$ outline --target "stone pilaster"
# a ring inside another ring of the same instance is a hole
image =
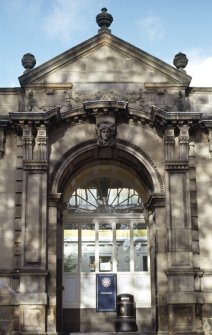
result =
[[[195,310],[197,296],[196,295],[194,282],[195,272],[193,262],[192,237],[191,210],[191,194],[190,177],[189,154],[189,128],[187,124],[183,123],[179,127],[179,134],[175,141],[175,149],[171,148],[171,152],[175,150],[175,155],[166,153],[166,160],[165,164],[166,172],[166,199],[167,217],[166,221],[167,227],[167,245],[168,267],[166,273],[168,281],[168,292],[166,297],[169,317],[169,331],[179,334],[185,333],[192,334],[196,334],[196,308]]]
[[[32,132],[32,127],[28,126],[24,126],[23,129],[23,134],[22,138],[23,142],[23,155],[24,155],[23,159],[27,161],[28,160],[32,160],[33,152],[33,142],[34,138]]]
[[[46,130],[39,127],[37,130],[34,124],[29,123],[22,126],[23,134],[22,138],[23,150],[22,190],[21,238],[22,246],[21,261],[19,265],[20,285],[19,302],[20,326],[22,334],[30,332],[44,333],[46,326],[46,307],[48,302],[46,288],[46,279],[48,274],[46,270],[46,239],[47,217],[47,151]],[[37,288],[39,286],[39,295]]]
[[[165,130],[164,140],[165,154],[165,160],[173,160],[175,157],[175,141],[174,128],[171,126]]]
[[[60,200],[61,194],[55,193],[57,194],[49,194],[48,197],[48,238],[48,264],[49,278],[47,283],[47,287],[49,299],[49,303],[47,313],[47,329],[49,333],[56,332],[56,329],[61,328],[61,324],[56,324],[56,322],[62,322],[61,312],[62,314],[62,249],[62,239],[63,229],[62,225],[60,221]]]
[[[38,150],[37,155],[37,159],[41,161],[46,161],[47,159],[47,136],[46,129],[44,125],[41,125],[41,126],[37,128],[37,146]]]
[[[165,218],[166,214],[165,207],[165,199],[164,195],[156,195],[156,194],[151,197],[147,207],[149,209],[148,216],[148,220],[149,234],[149,238],[151,266],[151,288],[152,310],[152,320],[153,330],[156,334],[156,329],[158,329],[158,333],[163,334],[168,334],[168,328],[167,317],[168,311],[167,300],[168,284],[167,277],[165,273],[167,266],[167,250],[166,227],[166,222]]]
[[[182,160],[188,160],[189,146],[189,127],[185,124],[180,127],[179,142],[179,159]]]

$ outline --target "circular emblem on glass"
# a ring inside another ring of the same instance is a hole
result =
[[[111,279],[107,277],[104,277],[102,280],[102,286],[105,287],[110,287],[111,285]]]

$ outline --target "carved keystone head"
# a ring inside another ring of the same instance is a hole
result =
[[[115,144],[116,128],[115,124],[111,122],[107,121],[101,121],[103,122],[98,122],[96,125],[97,141],[97,145],[102,146],[112,146]]]

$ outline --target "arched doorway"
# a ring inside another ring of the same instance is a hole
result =
[[[70,328],[82,331],[114,331],[114,325],[114,311],[112,307],[106,305],[104,309],[98,309],[96,276],[103,273],[107,279],[109,274],[115,274],[116,282],[114,289],[114,294],[126,293],[133,294],[136,298],[136,302],[138,310],[142,308],[151,308],[151,298],[147,228],[143,215],[144,205],[135,186],[139,189],[139,182],[133,175],[122,168],[109,165],[97,165],[84,171],[77,176],[74,182],[75,187],[73,193],[69,187],[70,194],[63,215],[64,236],[63,279],[64,290],[63,295],[63,305],[64,315],[69,314]],[[71,315],[78,315],[78,321],[75,316],[71,321]]]
[[[155,298],[155,287],[154,268],[151,264],[151,258],[154,259],[154,244],[150,245],[149,235],[151,235],[146,217],[144,215],[144,209],[151,196],[161,183],[154,185],[151,178],[154,168],[148,172],[144,165],[136,158],[131,156],[116,148],[110,148],[110,152],[106,148],[91,150],[96,159],[90,163],[87,155],[83,163],[83,155],[75,157],[70,168],[70,158],[67,159],[66,168],[61,169],[60,188],[63,201],[62,219],[61,250],[62,267],[57,274],[64,287],[62,303],[63,321],[62,329],[67,332],[92,331],[114,331],[115,311],[103,312],[97,311],[96,300],[96,276],[101,273],[108,274],[115,274],[117,278],[117,293],[129,293],[135,295],[138,322],[142,329],[149,330],[153,327],[152,311],[156,306],[152,302]],[[156,173],[153,178],[157,179]]]

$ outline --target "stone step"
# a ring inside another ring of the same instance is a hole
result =
[[[124,334],[131,335],[151,335],[151,333],[143,332],[142,333],[138,332],[80,332],[76,333],[65,333],[62,335],[92,335],[90,334],[95,335],[119,335],[117,334],[124,335]]]

